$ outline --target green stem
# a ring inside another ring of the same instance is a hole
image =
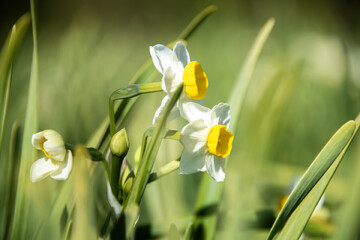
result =
[[[112,160],[111,177],[111,181],[110,182],[112,191],[114,195],[114,196],[118,196],[119,192],[119,187],[120,171],[123,158],[121,158],[115,155],[112,155]]]
[[[110,183],[111,179],[110,178],[111,174],[108,162],[107,162],[105,158],[102,162],[103,162],[103,165],[107,174],[107,178],[109,181]]]
[[[178,37],[177,39],[182,39],[186,40],[200,25],[208,16],[217,10],[217,6],[215,5],[210,5],[210,6],[206,8],[197,15],[188,25]]]
[[[156,172],[151,173],[149,178],[148,183],[150,183],[177,170],[178,168],[179,170],[180,162],[180,158],[176,160],[174,160],[172,161],[163,166]]]
[[[116,132],[115,127],[115,120],[114,105],[114,101],[115,101],[113,97],[113,95],[112,94],[109,98],[109,124],[111,138]]]
[[[167,104],[163,113],[156,125],[155,129],[154,129],[152,138],[148,146],[145,151],[143,156],[141,160],[141,164],[137,174],[136,174],[134,182],[129,196],[127,200],[124,204],[124,208],[133,204],[139,205],[141,199],[146,187],[156,156],[160,146],[160,144],[165,132],[165,128],[164,127],[168,116],[169,116],[170,112],[175,104],[179,98],[183,88],[183,85],[181,84],[174,93],[170,100]]]
[[[111,137],[116,133],[115,118],[114,106],[114,102],[115,100],[132,98],[142,94],[157,92],[162,91],[161,84],[161,82],[154,82],[156,83],[138,84],[130,84],[117,90],[113,92],[109,98],[109,113],[110,127],[110,131]]]

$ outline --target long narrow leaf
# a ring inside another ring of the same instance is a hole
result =
[[[14,239],[25,239],[28,229],[27,225],[28,223],[29,203],[28,198],[31,185],[29,176],[30,166],[33,161],[35,152],[31,144],[31,136],[38,130],[38,51],[37,42],[36,19],[34,1],[32,0],[31,3],[31,10],[33,34],[33,54],[31,72],[29,90],[25,120],[23,139],[20,164],[19,176],[17,190],[14,218],[12,227],[11,238]]]
[[[74,161],[73,184],[73,189],[76,207],[72,227],[72,233],[73,239],[97,239],[96,226],[96,219],[94,198],[93,193],[94,195],[93,183],[94,179],[90,179],[89,168],[87,163],[91,161],[87,151],[84,147],[78,146],[75,151]]]
[[[258,34],[254,43],[247,57],[244,65],[237,80],[235,87],[229,99],[232,116],[230,130],[235,133],[238,121],[243,104],[252,74],[261,51],[274,25],[274,20],[270,19],[262,28]],[[213,239],[216,228],[217,215],[213,214],[206,216],[201,216],[202,210],[203,209],[211,208],[212,209],[217,207],[220,200],[224,184],[215,182],[206,175],[204,175],[201,184],[196,206],[197,212],[197,219],[195,227],[199,229],[201,228],[204,234],[206,239]]]
[[[15,57],[20,48],[23,41],[28,28],[30,24],[31,18],[29,12],[20,18],[14,25],[2,49],[0,57],[0,149],[1,149],[4,131],[5,120],[6,116],[7,105],[11,83],[11,67]]]
[[[12,132],[10,142],[10,147],[9,164],[7,174],[8,172],[7,179],[7,185],[5,197],[5,202],[3,211],[4,213],[4,222],[2,232],[2,239],[8,239],[8,233],[12,217],[11,213],[14,207],[15,194],[12,189],[16,189],[16,173],[17,175],[16,167],[19,163],[18,162],[19,158],[18,154],[19,148],[19,124],[15,121],[12,128]]]
[[[279,214],[269,234],[268,239],[273,239],[280,230],[279,239],[298,239],[306,225],[314,210],[341,161],[353,138],[359,127],[359,118],[355,121],[350,121],[345,124],[337,131],[320,152],[290,195],[288,200]]]
[[[124,209],[120,218],[118,226],[115,229],[112,234],[113,237],[119,237],[118,234],[124,234],[124,231],[119,231],[125,223],[126,228],[125,231],[127,236],[135,231],[133,231],[135,224],[130,226],[127,224],[129,221],[129,217],[131,223],[136,223],[133,220],[137,218],[137,215],[134,215],[133,209],[137,209],[138,205],[139,205],[147,185],[161,142],[165,133],[165,124],[170,112],[179,98],[183,88],[182,83],[176,90],[165,107],[165,109],[159,120],[156,124],[151,140],[147,146],[143,156],[141,160],[141,164],[139,169],[135,177],[133,186],[132,187],[129,196],[124,204]]]

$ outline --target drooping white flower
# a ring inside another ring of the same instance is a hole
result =
[[[53,130],[45,130],[43,131],[32,135],[32,143],[35,148],[40,150],[44,153],[45,157],[39,159],[32,164],[30,171],[30,177],[32,182],[36,182],[41,180],[49,176],[54,179],[59,180],[63,180],[67,179],[71,171],[72,167],[72,154],[70,150],[66,151],[64,142],[60,134]]]
[[[174,116],[179,109],[181,116],[183,116],[183,104],[187,102],[199,100],[203,99],[205,97],[208,85],[208,79],[201,66],[197,61],[190,62],[190,56],[184,44],[181,41],[177,42],[172,50],[165,46],[160,44],[154,46],[150,46],[150,53],[154,64],[156,68],[162,75],[162,89],[167,94],[163,99],[160,106],[156,112],[153,121],[153,125],[157,121],[170,97],[180,84],[183,83],[184,87],[183,91],[176,105],[175,112],[172,113]]]
[[[180,173],[185,174],[194,173],[200,171],[207,171],[214,180],[219,181],[223,181],[225,177],[225,173],[224,169],[225,163],[225,158],[229,155],[232,148],[233,134],[228,130],[230,122],[230,108],[228,104],[222,103],[215,106],[211,109],[207,108],[195,103],[189,102],[184,105],[184,117],[190,122],[182,129],[181,133],[180,142],[183,144],[184,148],[180,161]]]

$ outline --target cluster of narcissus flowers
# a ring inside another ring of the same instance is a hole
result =
[[[59,180],[63,180],[67,179],[71,171],[72,167],[72,154],[70,150],[66,150],[64,142],[60,134],[53,130],[46,130],[32,135],[32,143],[35,148],[42,151],[45,157],[39,159],[32,164],[30,171],[30,177],[32,182],[36,182],[41,180],[49,176],[54,179]]]
[[[201,100],[205,97],[208,85],[208,79],[201,66],[197,61],[190,62],[190,57],[185,45],[181,42],[177,42],[172,50],[165,46],[160,44],[150,47],[150,53],[154,64],[157,69],[162,75],[162,88],[166,94],[155,114],[153,122],[155,123],[163,111],[166,104],[169,100],[171,95],[180,84],[184,84],[184,89],[176,105],[175,112],[179,112],[182,117],[190,122],[182,129],[180,141],[185,147],[180,160],[180,173],[185,174],[207,171],[214,180],[219,181],[223,181],[225,177],[225,159],[230,153],[232,147],[233,135],[228,129],[230,122],[230,108],[228,104],[221,103],[210,109],[203,106]]]

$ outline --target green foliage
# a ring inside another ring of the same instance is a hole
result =
[[[278,239],[298,239],[302,233],[316,206],[326,189],[341,161],[359,127],[360,116],[356,121],[350,121],[343,125],[333,136],[315,159],[302,178],[292,192],[289,198],[279,214],[269,234],[268,239],[273,239],[276,233],[280,232]]]
[[[270,19],[260,31],[246,59],[235,86],[230,96],[229,102],[231,110],[231,116],[232,116],[230,129],[232,132],[236,132],[237,124],[246,94],[249,83],[259,56],[264,45],[274,25],[274,20]],[[223,191],[223,184],[215,182],[205,175],[204,174],[202,181],[197,201],[197,223],[195,231],[202,231],[203,238],[208,239],[213,239],[216,229],[217,217],[217,211],[211,211],[204,216],[198,214],[204,210],[202,209],[213,208],[218,209]],[[226,161],[230,159],[228,157]]]
[[[0,234],[3,239],[90,239],[94,238],[185,239],[276,239],[297,239],[304,230],[307,239],[351,239],[358,235],[359,221],[359,144],[354,137],[359,125],[359,119],[346,123],[331,139],[329,134],[358,113],[360,104],[358,79],[359,45],[356,41],[358,30],[346,25],[346,20],[329,13],[333,3],[318,2],[308,6],[290,1],[282,1],[282,12],[272,2],[219,2],[219,7],[211,6],[202,11],[191,21],[193,14],[204,8],[203,4],[186,0],[168,5],[165,1],[134,3],[130,2],[120,7],[116,1],[110,1],[106,6],[95,0],[80,6],[76,2],[66,1],[56,6],[52,3],[38,2],[41,22],[37,24],[34,4],[31,0],[32,15],[26,14],[17,21],[3,45],[0,58],[0,148],[2,168],[0,185],[2,210],[0,214],[2,227]],[[232,153],[227,160],[226,179],[224,183],[215,183],[207,174],[177,175],[182,147],[178,141],[185,122],[181,120],[166,122],[165,116],[154,129],[151,125],[152,116],[162,97],[160,82],[161,77],[149,59],[148,46],[178,39],[167,46],[171,47],[180,39],[187,45],[192,59],[201,63],[209,79],[209,88],[203,104],[209,108],[216,103],[228,101],[231,107],[231,130],[235,136]],[[29,166],[38,158],[31,144],[31,135],[46,128],[54,128],[63,135],[68,148],[75,152],[73,171],[66,181],[45,180],[38,183],[29,183]],[[119,202],[125,206],[118,222],[108,201],[107,184],[114,162],[106,162],[111,137],[107,103],[109,95],[113,104],[113,131],[126,127],[131,145],[123,164],[116,167],[120,175],[113,180],[119,183]],[[318,221],[312,217],[315,207],[326,188],[325,206],[326,216],[325,221]],[[279,201],[288,195],[291,184],[307,167],[308,169],[280,213]],[[33,42],[24,35],[33,17]],[[273,16],[277,24],[273,32],[274,19],[270,19],[253,40],[259,27],[268,16]],[[312,163],[315,155],[328,139],[330,140]],[[85,142],[86,147],[72,147]],[[186,20],[191,23],[184,28]],[[342,14],[337,5],[336,12]]]

